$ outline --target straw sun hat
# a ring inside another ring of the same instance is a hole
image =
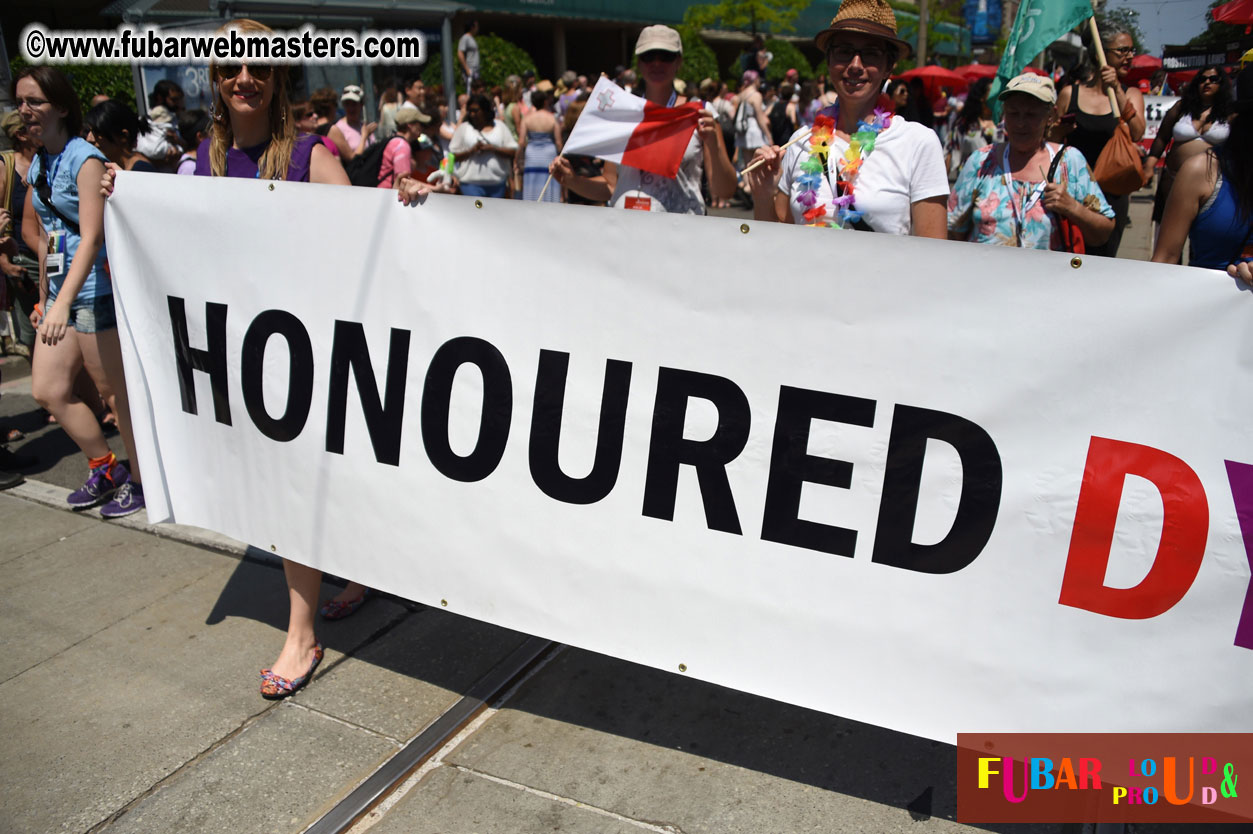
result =
[[[895,45],[900,51],[900,58],[908,58],[913,52],[912,45],[898,37],[896,19],[892,9],[885,0],[843,0],[829,27],[815,35],[815,43],[825,54],[828,40],[835,34],[841,32],[851,32],[870,35],[881,38]]]

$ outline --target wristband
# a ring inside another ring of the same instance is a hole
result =
[[[44,315],[44,311],[42,307],[39,303],[35,303],[32,308],[34,312],[38,313],[41,319]]]

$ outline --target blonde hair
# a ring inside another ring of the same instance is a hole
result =
[[[273,65],[270,79],[274,87],[270,102],[269,113],[270,143],[258,161],[259,174],[262,179],[285,180],[297,136],[295,120],[289,99],[290,83],[287,68],[281,65]],[[226,176],[227,152],[233,144],[233,133],[226,105],[221,96],[217,61],[210,62],[210,77],[213,88],[213,122],[209,146],[210,168],[212,176]],[[223,25],[217,32],[221,33],[234,29],[242,32],[272,33],[270,28],[252,19],[235,19]]]

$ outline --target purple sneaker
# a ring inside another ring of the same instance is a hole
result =
[[[111,501],[104,505],[100,511],[102,518],[118,518],[130,515],[146,508],[142,486],[128,479],[118,487]]]
[[[111,466],[104,465],[92,470],[85,484],[66,498],[71,508],[80,509],[92,507],[111,497],[118,488],[129,481],[129,473],[121,463],[115,461]]]

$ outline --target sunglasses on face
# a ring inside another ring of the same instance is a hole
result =
[[[1205,75],[1200,78],[1200,84],[1212,83],[1217,84],[1220,80],[1220,75]]]
[[[678,53],[662,50],[649,50],[639,55],[639,60],[644,63],[661,62],[669,63],[674,61],[679,57]]]
[[[250,75],[254,80],[265,81],[271,77],[273,70],[272,65],[260,64],[221,64],[217,69],[219,76],[224,79],[232,79],[238,76],[246,65]]]
[[[1116,55],[1124,56],[1133,54],[1135,50],[1134,46],[1125,46],[1123,47],[1114,47],[1107,50],[1110,53]]]
[[[828,61],[833,64],[849,64],[856,56],[860,56],[864,64],[879,64],[886,61],[888,52],[885,47],[875,45],[857,48],[847,44],[833,44],[828,51]]]

